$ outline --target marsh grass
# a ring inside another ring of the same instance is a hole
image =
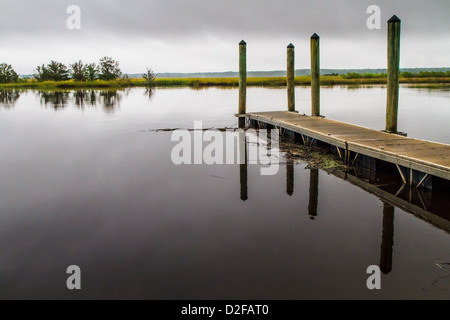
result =
[[[147,87],[148,85],[145,79],[121,79],[105,81],[104,80],[86,81],[84,82],[71,80],[63,81],[46,81],[40,82],[36,80],[32,79],[21,80],[15,83],[0,84],[0,88],[16,88],[51,89],[75,89],[98,88],[116,88],[139,87]],[[239,83],[238,78],[233,78],[157,78],[155,81],[155,87],[190,87],[194,88],[213,87],[238,87]],[[346,85],[365,85],[386,84],[387,81],[385,77],[379,75],[372,77],[367,76],[358,78],[344,75],[325,75],[321,77],[321,86]],[[286,77],[249,77],[247,80],[247,86],[274,87],[286,87]],[[450,84],[450,77],[406,77],[400,76],[400,83],[415,84],[433,84],[437,85],[446,84]],[[300,76],[295,78],[295,85],[300,86],[309,86],[311,82],[310,76]]]

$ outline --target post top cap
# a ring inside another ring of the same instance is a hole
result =
[[[246,45],[246,43],[243,39],[239,44],[240,45]]]
[[[294,46],[291,42],[287,47],[288,48],[294,48]]]
[[[311,37],[311,39],[319,39],[320,38],[315,32]]]
[[[391,19],[388,20],[388,23],[401,22],[401,20],[395,15],[394,14],[391,18]]]

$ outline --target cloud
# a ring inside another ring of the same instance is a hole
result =
[[[291,0],[274,1],[270,0],[154,0],[150,1],[136,0],[121,1],[117,0],[92,0],[64,1],[44,0],[39,1],[25,0],[3,0],[0,16],[0,26],[3,33],[24,33],[38,36],[39,33],[64,35],[68,32],[65,27],[66,9],[70,4],[76,4],[82,8],[83,29],[93,34],[117,34],[131,36],[168,37],[172,38],[191,36],[197,33],[204,34],[234,35],[238,33],[285,35],[311,34],[315,32],[327,33],[334,36],[341,36],[348,33],[361,35],[368,32],[365,23],[368,16],[366,10],[369,5],[376,4],[381,8],[383,22],[387,21],[394,13],[404,20],[406,30],[414,32],[446,33],[450,26],[448,15],[450,11],[450,2],[443,0],[431,0],[426,2],[422,0],[372,1],[317,0],[313,1]]]
[[[302,47],[308,45],[309,36],[316,31],[321,36],[324,50],[332,50],[325,45],[333,43],[333,51],[343,54],[345,47],[354,49],[362,43],[375,50],[373,60],[370,54],[361,63],[367,62],[367,67],[379,66],[385,54],[378,56],[376,48],[382,48],[386,41],[386,21],[395,13],[402,19],[402,41],[409,49],[413,41],[417,46],[421,41],[445,48],[449,47],[448,39],[450,2],[446,0],[412,0],[382,1],[322,0],[309,1],[295,0],[229,0],[225,1],[211,0],[154,0],[150,1],[136,0],[58,0],[3,0],[0,6],[0,53],[4,59],[11,56],[11,52],[19,53],[23,62],[19,62],[21,69],[29,69],[30,65],[44,63],[53,55],[59,60],[75,60],[81,58],[96,59],[102,55],[115,54],[125,58],[122,63],[135,71],[146,59],[134,57],[137,53],[154,58],[164,71],[203,69],[197,71],[235,69],[233,57],[228,56],[241,39],[245,39],[249,44],[266,51],[267,55],[279,56],[275,53],[275,46],[282,53],[284,46],[291,42]],[[369,30],[366,26],[368,5],[376,4],[381,8],[382,30]],[[70,30],[66,28],[67,6],[75,4],[81,7],[81,30]],[[342,67],[352,67],[351,62],[359,60],[352,51],[344,57],[334,57],[334,61],[341,61]],[[419,51],[426,55],[436,55],[436,61],[446,63],[446,52],[437,52],[421,47]],[[279,64],[261,54],[257,61],[261,67],[274,68]],[[412,64],[424,61],[420,56],[416,60],[408,55],[407,60]],[[165,55],[175,58],[171,63],[163,60]],[[216,59],[206,56],[206,52],[215,55]],[[367,55],[367,50],[361,49]]]

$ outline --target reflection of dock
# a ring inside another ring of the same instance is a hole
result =
[[[398,183],[392,183],[377,185],[344,171],[333,171],[333,175],[346,181],[376,196],[387,206],[397,207],[403,210],[440,229],[450,233],[450,217],[447,210],[440,210],[437,208],[448,208],[448,199],[440,193],[419,189],[414,186],[408,186],[404,184],[398,189]],[[319,170],[315,168],[310,168],[309,198],[308,213],[313,221],[318,215],[319,193]],[[240,194],[241,200],[245,201],[249,199],[248,180],[247,142],[241,143],[246,140],[242,138],[240,145],[240,152],[245,155],[245,162],[240,165]],[[286,193],[290,196],[294,196],[295,184],[294,174],[295,172],[295,166],[292,160],[287,159],[286,166]]]
[[[341,178],[354,185],[368,192],[373,194],[379,198],[384,202],[408,212],[440,229],[450,233],[450,220],[446,217],[436,213],[427,210],[406,200],[379,187],[358,178],[352,175],[339,172],[335,172],[334,175]],[[413,187],[409,192],[419,192],[419,190]]]
[[[450,233],[450,220],[444,216],[430,212],[381,188],[347,173],[338,171],[332,174],[370,193],[379,198],[382,203],[382,221],[380,221],[382,228],[379,264],[381,270],[384,274],[388,274],[392,271],[394,242],[394,224],[395,208],[399,208],[414,215],[416,217],[446,232]],[[311,167],[310,172],[309,187],[308,210],[308,214],[311,220],[316,220],[319,216],[319,205],[320,201],[319,192],[319,182],[320,170]],[[286,164],[286,192],[289,196],[293,196],[295,188],[294,181],[294,164],[288,160]],[[248,171],[247,164],[242,164],[240,167],[241,200],[245,201],[248,200]]]

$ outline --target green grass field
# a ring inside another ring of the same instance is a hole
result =
[[[117,88],[140,87],[146,87],[147,85],[144,79],[122,79],[107,81],[100,80],[85,82],[79,82],[72,80],[56,82],[50,81],[39,82],[36,80],[27,79],[29,80],[22,80],[16,83],[0,84],[0,88],[23,88],[40,89],[44,90],[49,89],[74,89],[97,88]],[[155,87],[191,87],[195,88],[208,87],[238,87],[238,78],[172,78],[162,79],[156,78]],[[337,76],[321,76],[321,85],[325,86],[340,85],[357,85],[386,84],[386,78],[381,75],[373,77],[363,77],[357,78],[339,75]],[[249,77],[247,80],[247,86],[274,87],[281,87],[286,86],[286,78],[282,77]],[[442,84],[450,84],[450,77],[406,77],[400,76],[400,83],[413,84],[433,84],[437,85]],[[311,84],[310,76],[295,77],[295,84],[301,86],[307,86]]]

